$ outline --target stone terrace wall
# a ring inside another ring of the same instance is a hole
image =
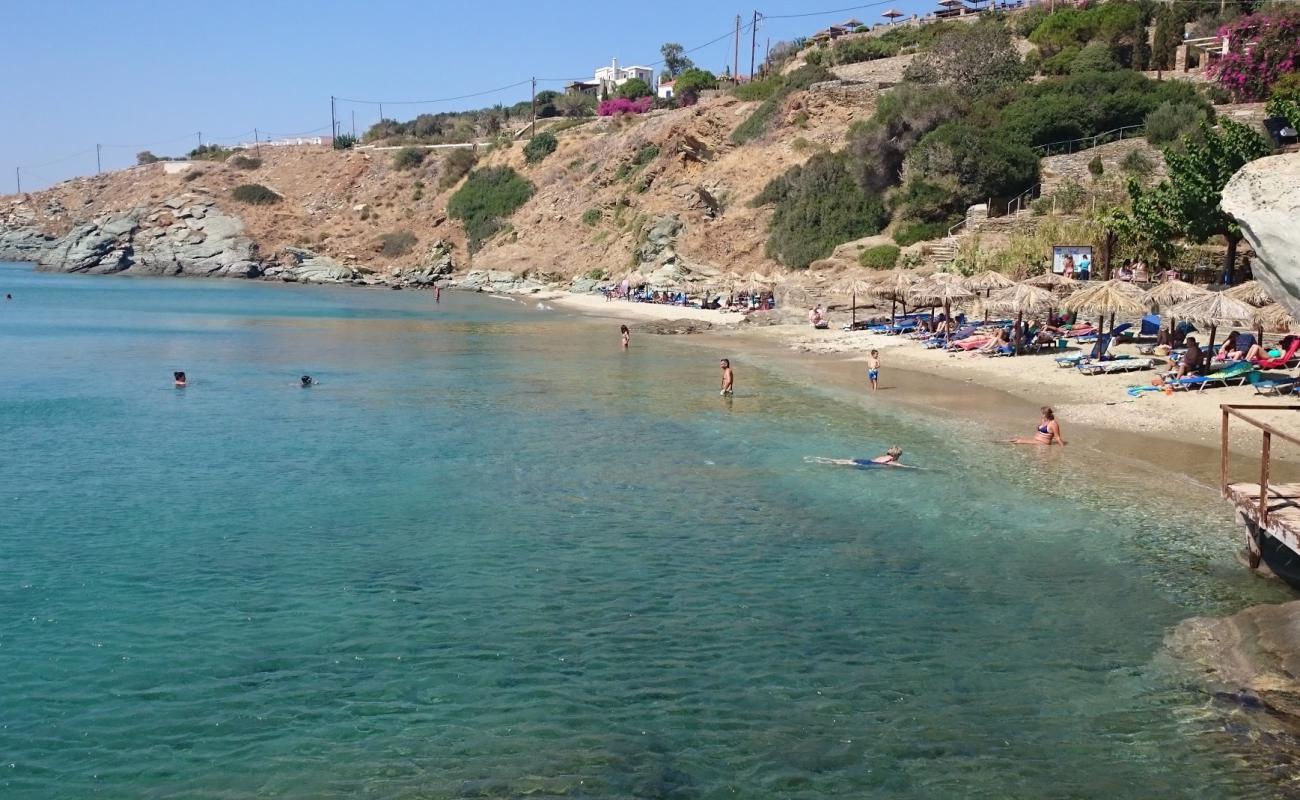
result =
[[[915,57],[915,53],[897,56],[852,64],[832,67],[830,71],[838,78],[845,81],[868,83],[878,85],[892,85],[901,81],[905,70]]]
[[[1164,160],[1160,151],[1148,144],[1144,138],[1132,138],[1109,143],[1093,148],[1073,153],[1046,157],[1041,160],[1041,194],[1049,194],[1070,179],[1086,185],[1092,178],[1087,166],[1092,159],[1099,156],[1107,175],[1120,174],[1122,161],[1133,151],[1143,152],[1154,166],[1152,177],[1156,180],[1164,179],[1166,172]]]

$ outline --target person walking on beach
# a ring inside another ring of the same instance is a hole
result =
[[[878,390],[878,382],[880,363],[878,350],[872,349],[867,359],[868,377],[872,391]]]
[[[720,363],[722,374],[720,396],[732,396],[734,392],[734,374],[730,364],[729,359],[723,358]]]
[[[1049,407],[1042,407],[1040,423],[1032,438],[1015,438],[1008,441],[1013,444],[1047,445],[1058,444],[1063,446],[1067,444],[1062,437],[1061,429],[1059,423],[1055,418],[1053,409]]]
[[[621,345],[624,350],[628,349],[630,345],[630,330],[626,324],[620,326],[621,336]]]

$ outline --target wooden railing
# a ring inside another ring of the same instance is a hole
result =
[[[1222,421],[1221,428],[1221,464],[1220,477],[1221,491],[1224,497],[1228,497],[1229,439],[1229,419],[1235,416],[1244,422],[1261,430],[1262,440],[1259,480],[1260,493],[1259,498],[1258,523],[1261,528],[1265,526],[1267,522],[1272,440],[1274,436],[1291,444],[1300,445],[1300,438],[1284,433],[1273,426],[1242,413],[1243,411],[1264,410],[1277,411],[1281,410],[1300,411],[1300,405],[1228,404],[1221,404]]]

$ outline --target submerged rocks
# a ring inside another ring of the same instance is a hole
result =
[[[1253,265],[1253,274],[1292,315],[1300,318],[1300,228],[1295,224],[1300,217],[1300,154],[1286,154],[1259,159],[1248,164],[1235,174],[1222,191],[1221,207],[1238,221],[1245,238],[1258,256]]]

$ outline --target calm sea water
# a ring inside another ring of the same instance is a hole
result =
[[[416,293],[51,275],[1,265],[0,366],[0,792],[4,798],[161,797],[607,798],[1272,797],[1276,787],[1237,758],[1244,746],[1219,728],[1203,697],[1150,667],[1168,629],[1189,615],[1230,613],[1283,595],[1231,563],[1227,513],[1190,488],[1171,483],[1163,493],[1122,479],[1100,485],[1076,463],[968,442],[947,422],[834,398],[739,361],[739,395],[729,404],[716,395],[716,353],[667,338],[638,336],[630,353],[618,350],[616,326],[486,297]],[[869,456],[895,442],[930,472],[854,471],[808,465],[804,455]],[[189,372],[189,389],[171,388],[172,369]],[[303,372],[321,381],[310,391],[295,386]]]

